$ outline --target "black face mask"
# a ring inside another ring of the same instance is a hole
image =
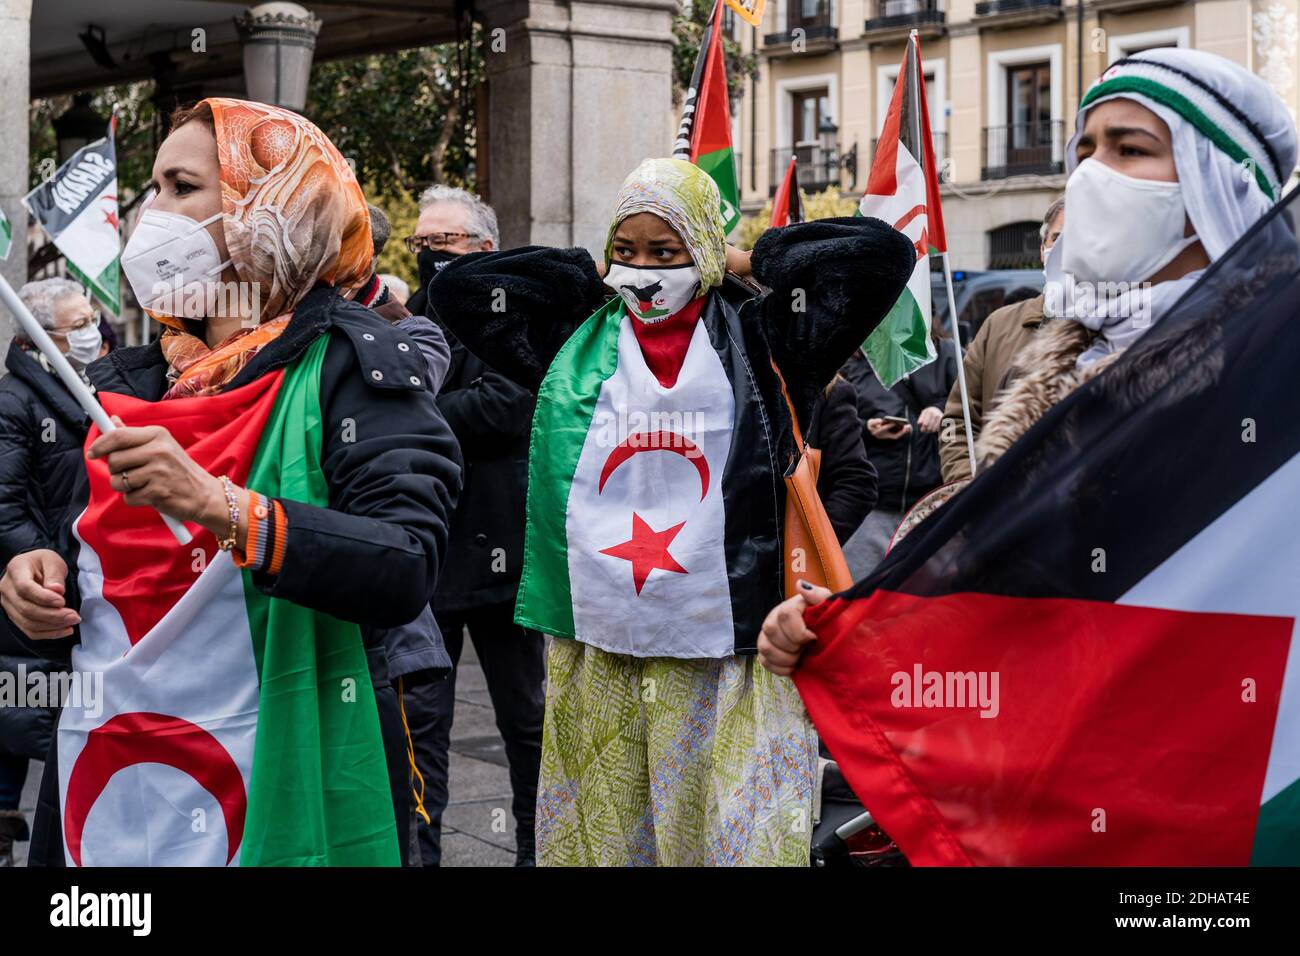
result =
[[[451,261],[457,258],[457,254],[441,250],[426,248],[421,250],[417,257],[421,290],[427,290],[429,284],[437,273]]]

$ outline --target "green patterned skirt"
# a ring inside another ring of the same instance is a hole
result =
[[[639,658],[609,653],[571,639],[549,639],[546,706],[536,824],[538,864],[555,866],[702,865],[808,865],[817,738],[792,682],[764,670],[754,657],[707,659]]]

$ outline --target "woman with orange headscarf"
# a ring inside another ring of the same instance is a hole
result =
[[[155,160],[152,195],[122,255],[123,268],[140,304],[167,328],[152,345],[114,351],[87,371],[104,405],[122,426],[105,436],[91,429],[71,539],[59,550],[32,550],[11,560],[0,583],[0,604],[39,654],[67,658],[89,691],[65,703],[43,783],[31,856],[37,862],[73,864],[395,865],[404,855],[407,798],[402,722],[375,631],[415,619],[431,598],[459,480],[459,451],[435,404],[422,355],[400,331],[341,294],[368,278],[372,249],[365,200],[347,163],[319,129],[291,111],[215,97],[178,114]],[[194,541],[180,547],[156,512],[184,522]]]

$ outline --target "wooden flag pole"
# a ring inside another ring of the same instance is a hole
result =
[[[94,397],[87,385],[72,367],[63,354],[53,342],[46,331],[30,312],[7,280],[0,274],[0,298],[18,322],[24,334],[41,352],[74,398],[104,435],[118,428],[106,411]],[[193,538],[182,522],[160,512],[162,519],[180,544],[188,544]]]

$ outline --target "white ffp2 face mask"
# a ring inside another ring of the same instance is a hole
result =
[[[1066,184],[1065,224],[1060,240],[1063,254],[1060,267],[1078,282],[1139,283],[1152,276],[1198,239],[1197,235],[1185,236],[1186,212],[1179,183],[1137,179],[1123,174],[1096,160],[1086,159],[1073,171]]]
[[[180,214],[148,209],[141,216],[123,251],[121,262],[123,270],[141,307],[153,312],[183,318],[204,318],[214,313],[220,286],[220,274],[231,260],[222,260],[215,241],[205,226],[221,218],[221,212],[200,222]]]
[[[692,263],[673,266],[655,266],[635,267],[620,263],[611,263],[605,278],[605,284],[617,291],[626,303],[628,313],[640,321],[652,324],[666,319],[680,310],[698,295],[701,281],[699,269]]]

